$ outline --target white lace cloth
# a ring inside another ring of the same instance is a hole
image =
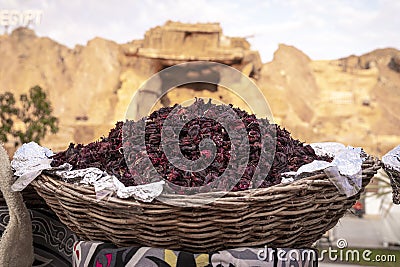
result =
[[[41,174],[43,170],[50,171],[67,181],[79,178],[79,183],[94,186],[97,198],[102,198],[115,192],[119,198],[127,198],[131,197],[146,202],[150,202],[162,193],[164,181],[157,182],[144,185],[126,187],[114,176],[109,175],[105,172],[97,168],[90,168],[78,170],[72,170],[72,166],[66,163],[58,167],[51,167],[52,158],[48,158],[53,155],[52,151],[46,148],[40,146],[34,142],[30,142],[21,146],[15,153],[11,165],[14,170],[14,174],[19,177],[12,186],[12,191],[21,191],[37,177]]]
[[[330,142],[325,142],[323,143],[316,143],[310,144],[313,148],[316,154],[320,156],[328,155],[334,158],[332,162],[329,162],[316,160],[308,164],[302,166],[295,172],[288,172],[281,174],[287,178],[285,179],[291,179],[287,177],[296,177],[303,173],[311,173],[316,171],[323,170],[327,174],[329,178],[336,186],[339,190],[349,196],[356,194],[361,189],[362,181],[362,163],[364,159],[361,156],[362,148],[355,148],[350,146],[346,146],[340,143]]]
[[[397,171],[400,172],[400,145],[398,145],[382,157],[382,161],[385,166],[389,168]]]

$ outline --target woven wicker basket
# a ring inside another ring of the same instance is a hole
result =
[[[124,200],[112,197],[108,201],[96,199],[94,188],[74,185],[63,182],[53,177],[42,175],[32,183],[35,188],[64,223],[83,239],[109,241],[120,246],[139,245],[186,250],[192,252],[206,252],[229,248],[258,246],[267,244],[272,247],[308,247],[317,240],[328,230],[333,227],[358,198],[361,192],[349,198],[339,192],[322,171],[288,184],[282,184],[267,188],[228,193],[223,197],[202,207],[186,207],[170,205],[157,201],[146,203],[132,199]],[[362,191],[380,167],[377,159],[369,158],[363,163]],[[201,197],[185,196],[181,197],[171,196],[170,200],[181,204],[189,201],[201,203]]]
[[[397,171],[383,164],[383,169],[384,169],[388,175],[390,179],[392,190],[392,195],[393,203],[399,205],[400,203],[400,173]]]

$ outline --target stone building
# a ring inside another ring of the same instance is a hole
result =
[[[143,40],[136,40],[125,45],[125,54],[127,57],[149,59],[153,61],[153,66],[157,66],[152,72],[162,70],[163,68],[190,61],[210,61],[222,63],[233,67],[243,72],[250,77],[258,79],[262,64],[258,51],[250,50],[250,45],[245,38],[224,36],[221,27],[219,23],[202,23],[190,24],[168,21],[162,26],[158,26],[147,31]]]
[[[144,76],[150,77],[151,75],[169,67],[182,63],[193,61],[208,61],[220,63],[230,66],[237,69],[246,75],[254,79],[258,79],[262,67],[262,63],[258,51],[250,50],[250,44],[245,38],[224,36],[221,27],[219,23],[202,23],[190,24],[168,21],[162,26],[158,26],[151,29],[146,32],[143,40],[136,40],[130,43],[124,45],[124,52],[127,68],[132,67],[142,72]],[[205,69],[200,67],[195,70],[187,70],[185,67],[178,71],[180,75],[190,75],[196,79],[211,81],[211,83],[196,83],[183,85],[182,87],[190,88],[196,90],[204,90],[217,91],[221,73],[216,69]],[[161,72],[160,80],[153,84],[143,92],[146,96],[147,101],[154,101],[159,97],[165,94],[167,89],[176,84],[174,77],[164,76]],[[170,102],[165,95],[160,101],[165,105],[169,105]],[[234,82],[239,82],[240,77],[235,77],[239,80]]]

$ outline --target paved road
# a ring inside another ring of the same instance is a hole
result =
[[[333,246],[336,246],[336,240],[341,239],[345,239],[347,242],[347,247],[366,248],[380,248],[385,247],[385,242],[400,240],[400,233],[395,230],[398,224],[394,225],[387,217],[375,216],[366,216],[363,218],[359,218],[351,215],[347,215],[341,219],[337,225],[333,229]],[[358,265],[351,265],[319,262],[319,266],[324,267],[361,267]]]
[[[344,238],[347,242],[349,247],[360,247],[373,248],[382,247],[383,243],[383,223],[381,217],[369,218],[361,218],[350,216],[346,216],[340,220],[333,230],[334,235],[335,239],[339,239]]]
[[[335,240],[343,238],[347,241],[349,247],[371,248],[375,248],[384,247],[386,242],[393,242],[400,239],[400,234],[395,229],[389,222],[387,218],[382,217],[378,216],[374,217],[368,217],[360,218],[350,215],[342,218],[339,222],[333,229],[333,235]]]

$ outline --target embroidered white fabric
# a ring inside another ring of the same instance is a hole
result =
[[[385,166],[389,168],[397,171],[400,172],[400,145],[398,145],[382,157],[382,162]]]
[[[11,165],[14,170],[14,174],[19,177],[12,186],[12,191],[21,191],[45,170],[53,173],[59,176],[66,181],[75,181],[81,184],[92,185],[95,189],[97,198],[103,198],[115,192],[119,198],[127,198],[131,197],[146,202],[150,202],[162,193],[163,189],[164,181],[157,182],[144,185],[126,187],[116,178],[97,168],[91,168],[76,170],[72,170],[72,166],[66,163],[58,167],[51,167],[52,158],[48,158],[53,155],[52,151],[46,148],[39,146],[36,142],[31,142],[21,146],[15,153]]]
[[[347,145],[347,147],[340,143],[330,142],[325,142],[323,143],[316,143],[310,144],[313,148],[316,154],[321,156],[326,155],[330,156],[334,158],[332,162],[320,161],[317,160],[302,166],[295,172],[286,172],[281,175],[285,177],[297,177],[304,173],[309,173],[322,170],[326,173],[329,178],[336,186],[340,192],[344,193],[348,196],[351,196],[355,194],[361,189],[362,181],[362,163],[364,159],[361,155],[362,153],[361,148],[355,148]]]
[[[54,155],[52,151],[46,148],[39,146],[36,142],[31,142],[22,145],[17,151],[14,155],[13,159],[11,163],[12,168],[15,170],[15,175],[20,176],[24,174],[38,170],[42,170],[46,168],[50,168],[51,159],[48,158]]]

